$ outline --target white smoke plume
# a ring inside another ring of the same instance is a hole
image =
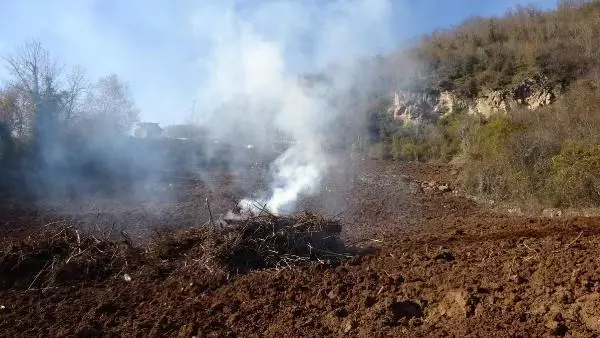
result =
[[[236,143],[243,139],[263,148],[272,142],[270,131],[279,130],[294,143],[270,165],[271,178],[268,190],[257,196],[244,200],[240,204],[243,208],[252,209],[255,202],[265,206],[275,214],[293,211],[295,204],[301,196],[319,192],[321,180],[335,159],[324,150],[323,141],[336,136],[327,127],[337,119],[340,108],[335,99],[356,84],[355,80],[360,72],[353,64],[359,59],[390,47],[391,0],[365,0],[341,1],[266,1],[251,12],[241,11],[239,2],[202,6],[200,18],[212,17],[211,22],[199,21],[194,23],[197,34],[207,40],[212,47],[210,57],[198,62],[206,65],[208,76],[198,95],[198,101],[213,136]],[[305,70],[328,69],[327,82],[306,83],[298,76]]]

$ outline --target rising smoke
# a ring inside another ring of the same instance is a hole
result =
[[[13,184],[16,180],[3,180],[16,190],[26,185],[37,198],[57,202],[59,195],[70,195],[64,202],[68,206],[82,200],[80,196],[107,190],[109,210],[113,204],[125,209],[121,193],[127,190],[134,202],[150,200],[149,209],[155,210],[154,201],[170,201],[184,193],[185,181],[176,181],[190,173],[181,168],[209,167],[205,163],[218,163],[241,177],[247,167],[249,144],[253,152],[264,154],[270,164],[263,185],[236,181],[245,195],[240,204],[246,210],[264,205],[275,214],[294,211],[302,197],[321,193],[326,176],[345,159],[331,150],[331,145],[342,143],[344,147],[351,148],[347,140],[361,125],[368,93],[376,88],[375,81],[382,73],[368,62],[377,53],[385,54],[394,48],[392,35],[393,6],[400,4],[389,0],[224,1],[196,2],[194,10],[184,10],[186,17],[192,12],[193,41],[201,46],[184,50],[197,57],[193,68],[165,48],[158,53],[148,53],[135,42],[125,40],[126,33],[115,34],[102,25],[94,34],[88,20],[74,20],[72,24],[85,24],[81,27],[68,25],[56,35],[71,37],[70,42],[88,57],[91,68],[120,72],[125,81],[135,78],[132,89],[144,116],[166,123],[181,123],[185,116],[180,104],[164,110],[173,101],[186,101],[183,97],[171,98],[172,92],[184,92],[190,81],[189,74],[197,74],[196,114],[212,138],[220,141],[218,147],[208,141],[203,149],[195,143],[176,140],[136,140],[128,136],[88,132],[73,137],[62,133],[48,123],[39,124],[37,157],[25,164],[24,184]],[[168,30],[174,18],[165,10],[143,18],[132,18],[133,22],[164,21],[159,31]],[[292,141],[276,157],[271,155],[273,142],[279,140]],[[134,2],[119,2],[123,12],[137,13],[139,5]],[[121,48],[97,54],[103,56],[94,58],[86,54],[116,43]],[[212,173],[194,172],[207,184],[212,186]],[[182,30],[191,30],[188,25],[177,22],[177,35]],[[220,145],[233,145],[232,152],[222,153]],[[91,0],[85,12],[92,16],[95,9]],[[140,64],[142,56],[154,61]],[[351,109],[361,113],[353,115],[346,112]],[[91,49],[86,43],[102,45]],[[141,78],[143,94],[138,93]],[[230,195],[240,196],[238,189]],[[194,211],[205,207],[194,205]],[[96,209],[96,200],[89,201]]]
[[[239,2],[201,7],[202,17],[212,16],[211,24],[195,22],[196,32],[211,42],[211,56],[204,60],[209,77],[199,94],[199,101],[204,108],[207,121],[219,121],[208,128],[214,137],[234,143],[239,142],[240,128],[252,142],[262,146],[270,144],[273,140],[271,131],[276,130],[293,140],[293,144],[271,164],[268,189],[240,202],[241,208],[252,209],[256,205],[264,205],[273,213],[291,212],[301,196],[318,193],[322,179],[336,159],[326,148],[327,142],[341,136],[332,127],[341,116],[343,98],[358,86],[367,85],[362,77],[366,76],[358,60],[390,47],[391,39],[391,0],[355,0],[351,1],[282,1],[261,3],[259,7],[249,12],[240,9]],[[320,71],[327,81],[310,81],[297,75],[306,70]]]

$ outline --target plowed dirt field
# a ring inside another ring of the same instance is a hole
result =
[[[597,336],[600,332],[600,218],[580,217],[531,218],[493,212],[453,192],[454,179],[449,167],[373,161],[361,161],[351,174],[331,175],[321,195],[303,202],[300,208],[338,216],[343,222],[342,236],[348,246],[362,248],[360,255],[337,262],[315,262],[299,267],[259,270],[232,276],[217,275],[184,250],[163,263],[149,263],[143,257],[147,243],[117,236],[113,245],[93,246],[98,252],[76,254],[107,257],[101,264],[116,264],[119,269],[90,272],[84,266],[49,280],[46,271],[51,271],[53,259],[47,258],[47,265],[27,268],[18,268],[18,257],[8,261],[7,252],[21,241],[36,236],[59,220],[6,202],[1,214],[3,263],[0,273],[0,335],[5,337],[94,336],[256,337],[393,336],[518,337],[563,335],[578,337]],[[205,221],[204,197],[213,196],[215,213],[222,213],[236,201],[237,192],[220,187],[198,188],[192,194],[196,200],[183,202],[165,216],[170,228],[191,226],[198,217]],[[135,213],[129,214],[138,230],[147,222],[160,223],[161,217],[140,218]]]

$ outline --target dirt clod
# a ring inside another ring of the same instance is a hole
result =
[[[389,306],[395,320],[403,318],[411,318],[415,317],[419,318],[423,316],[423,313],[420,305],[413,301],[408,300],[404,301],[394,302]]]
[[[449,251],[445,251],[438,254],[433,258],[437,260],[442,260],[448,262],[454,261],[455,259],[454,255],[450,252]]]

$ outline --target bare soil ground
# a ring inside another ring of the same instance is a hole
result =
[[[287,269],[264,269],[229,277],[215,274],[207,267],[197,264],[191,252],[183,250],[167,259],[150,262],[142,258],[152,246],[133,246],[126,238],[105,247],[96,245],[97,250],[120,252],[103,264],[118,263],[114,271],[104,267],[103,273],[90,274],[84,267],[63,278],[44,284],[33,279],[40,267],[31,270],[30,277],[17,282],[13,271],[0,271],[0,335],[8,337],[27,336],[175,336],[183,337],[262,336],[280,337],[293,336],[412,336],[565,336],[583,337],[600,334],[600,218],[589,217],[529,218],[495,213],[446,189],[428,188],[427,181],[452,187],[453,175],[448,167],[392,162],[362,161],[355,164],[357,171],[332,174],[320,196],[302,202],[300,208],[340,216],[344,225],[342,235],[347,244],[371,249],[365,254],[340,262],[318,262]],[[241,194],[224,178],[221,185],[206,187],[185,182],[177,191],[185,189],[187,196],[154,217],[143,211],[128,213],[133,225],[128,231],[144,238],[143,229],[161,229],[147,225],[167,223],[167,228],[197,226],[206,222],[205,197],[210,196],[214,202],[215,214],[225,213]],[[6,202],[1,208],[2,252],[52,226],[47,224],[63,219]],[[42,232],[49,238],[53,232]]]

